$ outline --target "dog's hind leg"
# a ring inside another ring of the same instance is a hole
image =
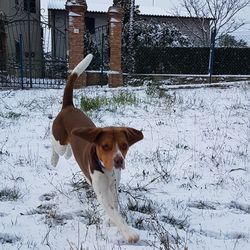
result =
[[[56,141],[56,140],[52,134],[52,149],[51,164],[55,167],[57,164],[59,159],[59,155],[61,156],[65,154],[67,149],[68,145],[61,145],[59,141]]]

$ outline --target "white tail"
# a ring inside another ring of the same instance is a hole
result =
[[[73,70],[71,74],[75,74],[74,73],[78,75],[76,76],[80,76],[85,70],[89,65],[92,60],[93,56],[92,54],[88,54]]]

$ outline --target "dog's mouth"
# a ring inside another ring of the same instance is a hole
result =
[[[125,169],[125,165],[124,164],[122,165],[117,165],[119,166],[115,165],[114,167],[115,169],[119,169],[120,170]]]
[[[121,170],[125,169],[125,164],[124,163],[122,164],[114,164],[111,166],[105,166],[100,160],[99,162],[99,166],[100,164],[101,168],[105,169],[111,172],[112,172],[113,169]]]
[[[98,163],[100,167],[108,170],[112,172],[113,169],[121,170],[125,169],[125,162],[124,160],[120,161],[113,161],[113,162],[110,166],[109,164],[105,165],[101,160],[98,160]]]

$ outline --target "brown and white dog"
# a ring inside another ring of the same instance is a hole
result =
[[[93,188],[96,194],[98,200],[102,205],[111,222],[116,225],[122,234],[129,243],[134,243],[138,241],[140,237],[126,223],[122,218],[118,211],[118,196],[117,192],[121,174],[121,170],[125,168],[125,157],[130,146],[143,138],[142,132],[132,128],[126,127],[113,127],[97,128],[91,120],[81,110],[74,107],[73,100],[73,89],[74,83],[78,77],[89,65],[93,56],[90,54],[81,61],[72,72],[65,88],[64,92],[62,108],[53,123],[52,130],[52,155],[51,162],[53,166],[57,165],[59,159],[59,155],[64,155],[66,159],[70,158],[72,151],[77,162],[84,174],[88,182]]]

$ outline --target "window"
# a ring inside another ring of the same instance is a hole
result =
[[[96,33],[95,32],[95,18],[86,17],[85,19],[86,29],[92,34]]]
[[[28,12],[30,10],[31,13],[36,13],[36,0],[24,0],[24,10]]]

